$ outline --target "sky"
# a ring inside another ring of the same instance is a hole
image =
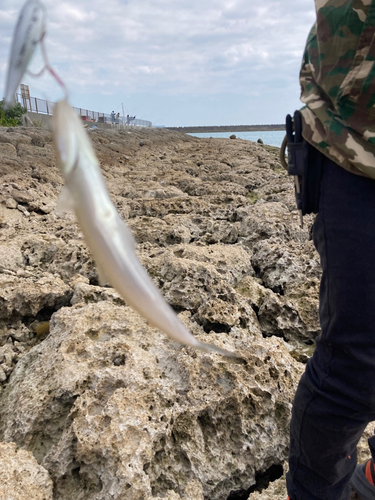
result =
[[[178,126],[283,124],[286,115],[301,107],[298,77],[305,43],[315,17],[314,0],[187,0],[81,0],[69,1],[43,0],[47,10],[45,42],[50,63],[68,87],[70,103],[74,106],[104,113],[118,112],[152,121],[154,125]],[[23,0],[0,0],[0,93],[4,94],[10,47],[14,29]],[[41,78],[24,75],[22,82],[30,86],[30,96],[55,101],[63,97],[63,93],[52,77],[45,73]],[[38,48],[29,68],[36,74],[44,65]]]

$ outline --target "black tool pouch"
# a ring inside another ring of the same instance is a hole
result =
[[[301,225],[303,215],[313,213],[317,213],[319,208],[320,188],[321,179],[324,155],[302,138],[302,118],[300,112],[296,111],[293,119],[289,114],[286,119],[286,124],[287,140],[286,145],[288,149],[288,163],[287,167],[288,173],[294,177],[295,183],[295,191],[297,207],[301,215]]]

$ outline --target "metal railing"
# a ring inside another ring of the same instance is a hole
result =
[[[76,113],[80,116],[82,120],[91,123],[105,123],[113,125],[115,127],[119,125],[130,126],[152,127],[152,121],[143,120],[128,116],[128,117],[115,116],[114,118],[111,114],[102,113],[80,108],[73,107]],[[30,112],[51,115],[53,114],[53,108],[56,103],[49,101],[33,97],[27,98],[22,97],[21,94],[16,94],[16,100]]]

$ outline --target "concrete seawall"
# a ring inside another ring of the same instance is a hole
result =
[[[25,116],[26,117],[25,122],[26,125],[37,126],[50,130],[52,129],[52,115],[48,115],[34,112],[27,112]],[[133,128],[132,126],[120,124],[102,123],[98,122],[82,121],[83,124],[87,124],[88,128],[91,128],[92,125],[96,126],[99,129],[111,129],[113,128],[118,129],[126,129]],[[28,120],[31,120],[31,124]]]

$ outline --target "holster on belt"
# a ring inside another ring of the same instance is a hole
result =
[[[284,151],[286,145],[288,152],[288,165],[283,160],[284,152],[281,152],[282,162],[287,169],[289,174],[294,177],[295,185],[295,194],[297,207],[301,215],[301,225],[303,225],[303,215],[313,213],[318,213],[319,208],[320,186],[324,155],[306,141],[302,135],[302,119],[300,111],[295,111],[293,119],[290,114],[286,118],[286,140],[284,140]]]

